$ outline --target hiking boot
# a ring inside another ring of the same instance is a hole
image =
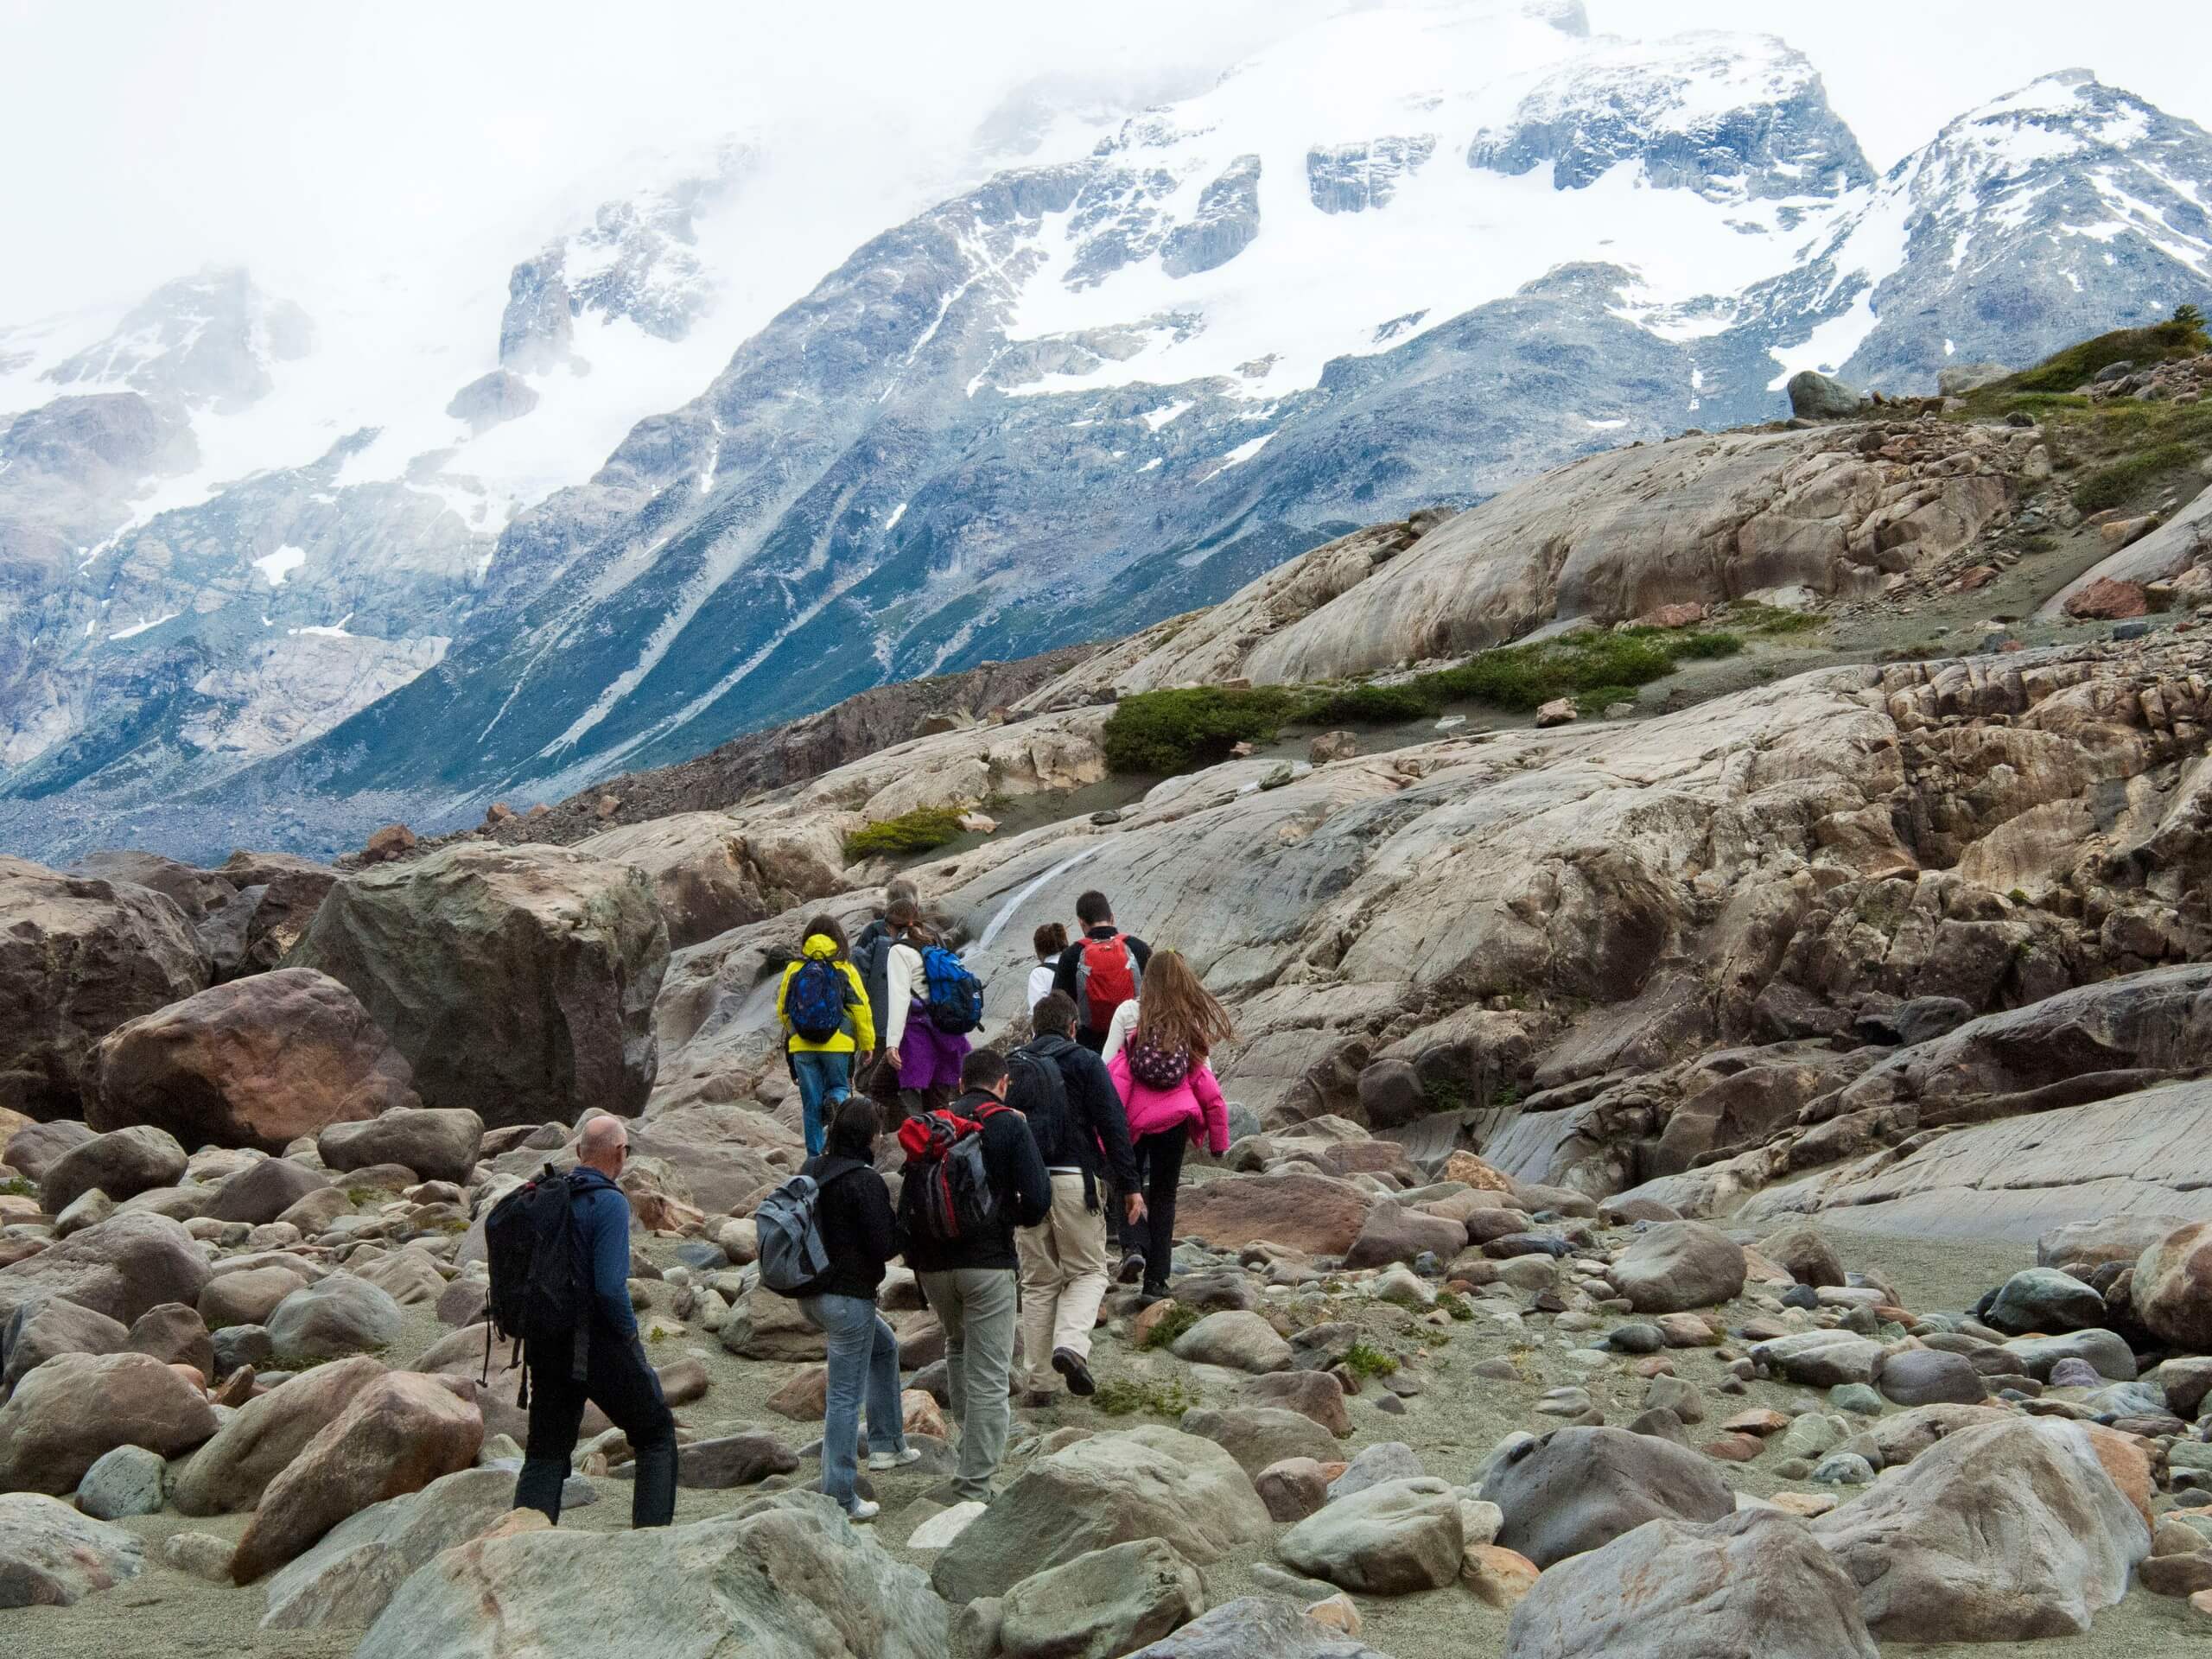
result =
[[[1084,1358],[1069,1349],[1063,1347],[1054,1349],[1052,1359],[1052,1367],[1065,1380],[1070,1392],[1077,1396],[1088,1397],[1096,1394],[1096,1383]]]
[[[918,1462],[923,1455],[921,1448],[909,1446],[896,1452],[872,1452],[867,1459],[869,1471],[889,1471]]]
[[[1146,1258],[1140,1254],[1129,1253],[1122,1256],[1116,1276],[1117,1282],[1125,1285],[1135,1284],[1140,1281],[1146,1270]]]
[[[864,1523],[874,1521],[880,1513],[880,1504],[870,1500],[857,1500],[847,1512],[848,1519],[855,1523]]]

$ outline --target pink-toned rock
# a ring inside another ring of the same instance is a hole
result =
[[[387,1109],[416,1107],[409,1066],[352,991],[334,978],[308,968],[290,968],[253,976],[211,988],[119,1026],[101,1040],[95,1060],[96,1086],[88,1091],[86,1122],[97,1131],[146,1124],[167,1129],[186,1146],[252,1147],[275,1154],[297,1137],[316,1135],[330,1124],[369,1119]]]
[[[233,1582],[246,1585],[308,1548],[335,1524],[375,1503],[421,1490],[435,1479],[471,1465],[483,1445],[485,1421],[475,1404],[446,1378],[397,1371],[370,1381],[267,1487],[232,1561]]]
[[[950,1438],[943,1412],[934,1397],[925,1390],[909,1389],[903,1391],[901,1396],[903,1431],[906,1433],[928,1435],[939,1440]]]
[[[0,1413],[0,1491],[32,1491],[58,1497],[70,1493],[99,1458],[121,1446],[137,1446],[169,1458],[210,1439],[219,1424],[203,1389],[152,1356],[126,1351],[101,1355],[73,1353],[57,1355],[26,1375]]]
[[[1634,620],[1637,626],[1676,629],[1693,625],[1704,620],[1707,611],[1703,604],[1694,602],[1679,602],[1661,606]]]
[[[2212,1224],[2198,1222],[2174,1230],[2147,1248],[2137,1261],[2132,1283],[2132,1299],[2137,1316],[2156,1334],[2189,1352],[2212,1351]]]
[[[1461,1580],[1485,1605],[1500,1611],[1510,1611],[1533,1589],[1541,1573],[1534,1562],[1511,1549],[1493,1544],[1467,1546],[1463,1556]]]
[[[2063,608],[2067,614],[2080,620],[2120,620],[2146,616],[2149,611],[2148,598],[2142,583],[2103,576],[2088,583],[2066,601]]]
[[[358,1356],[315,1367],[272,1390],[248,1400],[183,1468],[171,1497],[184,1516],[204,1516],[253,1509],[268,1486],[367,1384],[385,1374],[385,1367],[373,1357]]]

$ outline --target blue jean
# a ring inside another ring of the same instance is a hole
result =
[[[849,1510],[855,1505],[861,1412],[865,1397],[870,1451],[888,1454],[905,1450],[898,1344],[894,1333],[878,1313],[874,1301],[841,1294],[804,1298],[798,1304],[803,1315],[828,1338],[822,1490]]]
[[[821,1155],[825,1147],[829,1107],[849,1097],[852,1055],[844,1052],[794,1052],[790,1055],[801,1096],[805,1146],[810,1157]]]

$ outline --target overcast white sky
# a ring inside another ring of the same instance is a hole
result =
[[[0,0],[0,152],[7,169],[0,325],[137,293],[210,260],[245,262],[280,294],[288,276],[509,228],[517,251],[531,246],[558,203],[582,206],[619,188],[640,150],[690,149],[710,135],[766,121],[819,146],[825,189],[852,168],[926,170],[946,163],[979,121],[1020,85],[1045,78],[1139,103],[1194,89],[1236,54],[1343,0],[958,0],[791,4],[556,0]],[[2037,0],[1859,0],[1849,7],[1779,6],[1771,0],[1586,0],[1595,29],[1640,36],[1704,27],[1778,32],[1808,54],[1877,167],[1885,167],[1963,109],[2053,68],[2082,64],[2178,114],[2212,124],[2212,82],[2203,73],[2200,7],[2174,3]]]

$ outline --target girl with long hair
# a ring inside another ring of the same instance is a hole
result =
[[[1146,1216],[1142,1224],[1143,1299],[1147,1303],[1166,1296],[1172,1264],[1176,1198],[1185,1145],[1203,1140],[1216,1157],[1229,1148],[1227,1107],[1209,1063],[1211,1048],[1234,1036],[1229,1014],[1178,950],[1155,950],[1147,965],[1138,1002],[1116,1011],[1116,1026],[1123,1029],[1124,1041],[1109,1046],[1109,1071],[1123,1101],[1139,1163],[1146,1171]]]

